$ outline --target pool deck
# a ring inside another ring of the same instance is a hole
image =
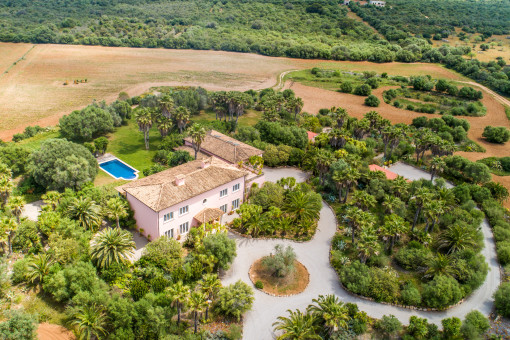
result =
[[[116,159],[118,159],[117,157],[109,153],[105,153],[105,154],[96,158],[98,163],[99,164]]]
[[[128,179],[121,177],[117,177],[113,174],[106,170],[100,166],[99,168],[106,173],[117,180],[134,180],[138,179],[139,175],[139,170],[136,169],[130,165],[126,163],[117,157],[109,153],[105,153],[105,154],[96,158],[97,161],[99,165],[110,161],[117,160],[134,171],[135,178],[129,179]]]

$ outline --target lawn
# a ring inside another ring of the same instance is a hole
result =
[[[262,112],[251,109],[247,109],[245,114],[240,117],[238,121],[238,127],[247,126],[252,126],[256,124],[260,120],[262,116]],[[205,110],[201,111],[199,115],[191,118],[193,121],[202,124],[206,124],[216,120],[215,113],[211,110]]]

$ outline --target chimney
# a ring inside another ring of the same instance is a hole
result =
[[[203,159],[201,164],[201,168],[203,169],[208,168],[211,164],[211,158],[207,158],[209,159]]]
[[[185,184],[185,175],[181,174],[180,174],[175,177],[175,181],[174,181],[176,186],[181,186]]]

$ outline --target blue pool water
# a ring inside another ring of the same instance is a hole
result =
[[[137,171],[129,166],[116,159],[113,160],[109,161],[99,164],[100,168],[102,169],[113,177],[117,178],[121,178],[127,180],[135,179],[137,176]]]

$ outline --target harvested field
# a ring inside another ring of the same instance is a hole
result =
[[[377,64],[366,62],[344,62],[266,57],[260,55],[210,51],[121,48],[94,46],[52,45],[37,45],[26,56],[6,74],[0,78],[0,138],[6,140],[29,125],[51,126],[57,124],[60,117],[85,106],[94,100],[112,102],[122,90],[132,95],[141,94],[153,86],[172,85],[187,85],[202,86],[210,90],[241,90],[266,88],[274,85],[279,74],[287,70],[310,68],[314,66],[346,70],[387,72],[391,75],[411,75],[430,74],[434,77],[465,80],[462,76],[440,66],[432,64],[405,64],[401,63]],[[6,66],[10,65],[33,46],[29,44],[18,44],[0,43],[0,54]],[[73,84],[73,80],[87,79],[87,83]],[[67,80],[70,85],[63,85]]]
[[[33,44],[27,44],[5,43],[1,43],[0,48],[0,77],[5,72],[18,60],[27,52],[32,48]]]

